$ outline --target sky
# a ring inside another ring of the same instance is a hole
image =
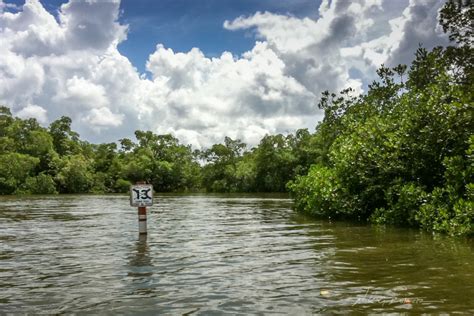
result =
[[[197,149],[223,142],[225,135],[255,146],[265,134],[291,133],[303,127],[313,131],[324,114],[316,107],[322,91],[328,90],[334,92],[350,87],[362,94],[376,77],[375,70],[383,64],[390,66],[410,63],[419,44],[429,49],[450,43],[437,22],[442,0],[123,0],[0,0],[0,104],[10,107],[14,115],[23,118],[34,117],[45,126],[64,115],[72,118],[72,127],[82,138],[94,143],[113,142],[125,137],[132,138],[135,130],[150,130],[158,134],[170,133]]]

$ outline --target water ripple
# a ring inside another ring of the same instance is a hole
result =
[[[309,314],[331,312],[421,312],[448,313],[457,312],[474,313],[474,275],[469,269],[474,263],[473,242],[432,237],[415,231],[391,229],[382,230],[363,225],[315,221],[296,214],[291,210],[291,201],[282,196],[228,195],[159,195],[149,213],[147,238],[137,236],[137,215],[125,196],[73,196],[14,198],[0,198],[0,313],[62,313],[177,314],[181,315],[223,313],[239,315],[256,314]]]

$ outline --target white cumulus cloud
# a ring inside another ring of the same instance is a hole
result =
[[[37,105],[30,104],[25,107],[19,111],[16,115],[21,118],[26,119],[31,118],[35,118],[38,122],[42,123],[46,123],[47,121],[46,114],[46,110],[43,108]]]
[[[419,43],[429,48],[448,42],[437,25],[437,14],[443,0],[406,0],[394,1],[370,0],[348,1],[344,0],[322,1],[316,18],[302,18],[265,12],[257,12],[251,16],[231,17],[222,24],[229,31],[252,30],[257,38],[254,47],[240,56],[226,51],[217,57],[207,57],[198,47],[186,52],[176,52],[159,42],[147,62],[150,78],[140,74],[127,57],[118,52],[117,45],[127,39],[128,26],[118,23],[120,1],[72,0],[62,5],[56,18],[45,10],[40,0],[27,0],[20,9],[0,1],[0,103],[12,107],[13,113],[21,117],[34,117],[45,125],[65,114],[73,119],[73,128],[90,141],[103,142],[131,136],[136,129],[151,130],[157,133],[172,133],[184,142],[202,148],[221,141],[226,135],[254,145],[267,133],[288,133],[300,128],[313,128],[322,115],[315,107],[321,92],[325,90],[337,91],[350,86],[360,93],[368,82],[374,79],[375,69],[382,64],[409,63]]]

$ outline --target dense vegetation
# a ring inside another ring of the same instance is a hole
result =
[[[322,153],[318,162],[311,166],[308,174],[297,178],[287,185],[295,198],[297,208],[319,216],[334,218],[368,219],[373,222],[410,226],[420,226],[426,229],[460,235],[474,235],[474,144],[473,63],[474,53],[472,49],[473,5],[469,4],[464,7],[451,1],[441,10],[441,23],[445,31],[450,31],[450,39],[458,45],[446,48],[438,47],[429,52],[422,48],[418,49],[411,67],[399,66],[393,69],[382,67],[378,71],[381,80],[371,85],[367,94],[356,98],[350,97],[346,91],[338,95],[326,93],[319,106],[325,111],[324,121],[318,126],[315,134],[317,147]]]
[[[281,192],[289,190],[295,199],[297,209],[318,216],[339,219],[369,220],[376,223],[414,226],[455,235],[474,235],[474,132],[472,24],[474,11],[471,4],[464,7],[450,0],[441,11],[441,24],[455,45],[430,51],[419,47],[411,67],[401,65],[391,69],[382,66],[378,71],[380,80],[371,84],[366,94],[355,97],[350,89],[337,94],[324,92],[318,107],[326,112],[324,119],[316,128],[315,134],[303,128],[291,135],[266,135],[255,148],[250,149],[240,141],[226,137],[223,143],[201,151],[182,144],[171,135],[157,135],[149,131],[135,131],[136,142],[126,138],[114,143],[96,145],[80,140],[79,135],[71,130],[71,118],[62,117],[44,128],[34,119],[23,120],[12,116],[8,108],[0,106],[0,194],[25,194],[126,192],[130,184],[142,179],[152,184],[157,192],[205,190],[215,192]]]
[[[116,143],[109,143],[96,145],[80,140],[79,135],[71,129],[71,118],[63,117],[51,123],[48,128],[41,127],[35,119],[21,119],[13,116],[7,107],[0,107],[0,194],[98,193],[127,192],[131,183],[144,180],[153,185],[155,190],[160,192],[205,190],[217,192],[283,192],[288,181],[298,174],[303,174],[307,171],[310,149],[309,142],[312,135],[306,130],[298,130],[295,135],[265,136],[258,147],[248,151],[245,144],[237,140],[226,137],[224,143],[214,145],[209,149],[200,151],[179,143],[178,139],[170,135],[157,135],[149,131],[135,131],[135,142],[130,139],[121,139]]]

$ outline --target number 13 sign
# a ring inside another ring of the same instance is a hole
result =
[[[152,206],[153,204],[153,189],[152,185],[142,184],[138,185],[135,185],[131,186],[130,193],[130,202],[131,206],[143,207],[144,206]]]

